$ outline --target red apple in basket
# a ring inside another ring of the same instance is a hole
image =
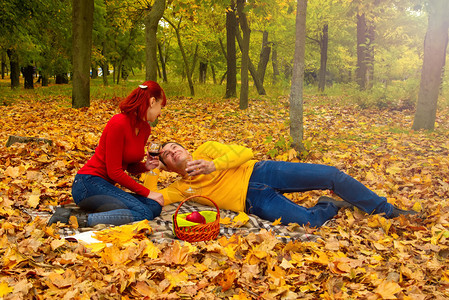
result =
[[[206,220],[204,216],[202,216],[199,212],[195,211],[186,216],[186,220],[192,222],[204,224],[206,224]]]

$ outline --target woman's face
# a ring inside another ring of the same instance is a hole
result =
[[[160,115],[162,107],[162,101],[160,100],[156,100],[156,98],[155,97],[151,97],[149,101],[149,106],[146,113],[146,121],[150,122],[154,122],[158,117]]]

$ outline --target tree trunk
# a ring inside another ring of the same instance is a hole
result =
[[[268,31],[264,30],[263,33],[262,48],[259,57],[259,61],[257,71],[257,75],[263,87],[265,73],[271,52],[271,48],[268,41]]]
[[[72,100],[72,107],[75,108],[90,107],[90,73],[91,59],[92,37],[93,22],[94,0],[72,0],[72,7],[73,12],[72,17],[72,29],[73,33],[72,44],[73,61]]]
[[[52,144],[53,146],[53,141],[48,139],[43,138],[31,137],[27,137],[10,135],[6,143],[6,147],[9,147],[15,143],[29,143],[33,142],[40,143],[45,143],[51,146]]]
[[[116,82],[117,86],[120,82],[120,80],[122,76],[121,77],[122,71],[122,66],[123,68],[122,61],[123,60],[118,61],[120,62],[117,67]]]
[[[211,65],[211,70],[213,82],[213,83],[215,86],[217,82],[216,81],[216,75],[214,65]]]
[[[174,28],[178,43],[178,45],[180,49],[184,63],[186,71],[186,74],[189,86],[191,96],[194,96],[194,87],[192,79],[192,75],[190,70],[186,54],[183,45],[180,34],[180,26],[182,19],[183,18],[179,19],[178,26],[175,26],[173,22],[172,23],[169,19],[165,18],[166,21]]]
[[[116,61],[113,65],[113,73],[112,71],[113,83],[117,82],[116,81],[117,71],[118,66],[117,68],[117,64]]]
[[[225,72],[221,78],[219,85],[220,84],[221,85],[225,79],[227,75],[227,72]]]
[[[266,93],[257,73],[257,71],[251,60],[249,56],[248,57],[248,68],[253,79],[254,83],[259,95],[266,95]],[[240,33],[237,33],[236,37],[240,48],[242,50],[243,39],[242,38],[240,35]]]
[[[24,88],[27,89],[34,89],[34,76],[33,78],[34,72],[34,66],[30,65],[29,65],[24,68],[23,67],[24,83]]]
[[[249,94],[248,88],[249,84],[248,79],[249,53],[250,35],[250,30],[247,22],[246,15],[244,12],[245,0],[237,0],[237,9],[239,20],[240,26],[243,33],[243,37],[241,47],[242,56],[241,63],[241,83],[240,98],[239,109],[246,109],[248,106],[248,92]]]
[[[319,83],[318,87],[319,91],[324,92],[325,88],[326,80],[327,60],[328,50],[328,24],[323,25],[323,30],[320,42],[320,58],[321,56],[320,63],[319,79]]]
[[[165,10],[165,0],[155,0],[153,6],[149,8],[149,12],[147,13],[144,21],[145,23],[145,39],[146,69],[146,80],[157,81],[157,30],[159,21],[162,17]]]
[[[69,82],[67,73],[62,73],[60,74],[56,74],[56,76],[55,83],[58,84],[68,84],[68,82]]]
[[[104,86],[108,86],[109,85],[108,81],[109,69],[108,64],[103,62],[101,65],[102,72],[103,84]]]
[[[98,78],[98,69],[96,65],[92,65],[91,70],[91,78],[94,79]]]
[[[108,50],[107,48],[107,44],[108,43],[104,42],[102,44],[102,51],[101,51],[103,58],[100,62],[100,66],[102,70],[102,77],[104,87],[109,85],[108,79],[109,73],[109,64],[107,59],[106,56]]]
[[[302,153],[305,149],[302,141],[304,133],[303,122],[303,96],[304,74],[305,49],[306,31],[306,20],[307,0],[298,0],[297,3],[295,45],[294,62],[290,98],[290,134],[293,140],[292,146],[297,152]]]
[[[166,69],[166,62],[167,58],[164,52],[163,53],[163,48],[161,44],[162,43],[158,43],[159,57],[161,65],[162,72],[162,76],[163,82],[168,82],[167,74]],[[165,46],[164,47],[165,49]]]
[[[229,98],[236,97],[237,93],[237,80],[236,75],[237,71],[236,60],[236,46],[235,41],[236,37],[237,23],[235,13],[235,5],[234,1],[231,1],[231,6],[226,12],[226,41],[227,45],[226,58],[227,63],[226,80],[226,91],[225,98]]]
[[[41,86],[48,86],[49,80],[48,74],[44,72],[42,72],[41,77]]]
[[[204,84],[206,83],[207,68],[208,64],[207,62],[200,62],[199,67],[199,83]]]
[[[8,49],[7,52],[10,62],[10,74],[11,88],[14,89],[19,87],[20,85],[20,75],[19,58],[17,53],[16,50],[12,49]]]
[[[365,14],[358,14],[357,17],[357,60],[356,79],[360,89],[365,91],[366,87],[366,75],[367,71],[366,56],[366,49],[367,45],[366,34],[366,25]]]
[[[196,63],[198,59],[198,53],[199,45],[197,44],[196,43],[195,50],[193,57],[192,65],[190,69],[191,70],[191,74],[190,74],[192,78],[193,81],[193,75],[196,65]]]
[[[272,48],[272,69],[273,67],[272,83],[273,85],[277,84],[279,74],[278,58],[277,51],[277,47],[275,44]]]
[[[2,51],[1,58],[1,78],[4,79],[6,71],[6,55],[4,51]]]
[[[424,44],[424,55],[420,86],[416,111],[412,128],[415,130],[425,129],[433,131],[435,124],[438,98],[445,62],[448,39],[448,32],[449,22],[447,18],[447,13],[449,10],[449,2],[446,0],[431,0],[429,3],[429,9],[428,26]]]
[[[365,90],[373,86],[374,62],[374,26],[371,21],[367,21],[365,13],[357,14],[357,62],[356,79],[359,86],[361,90]]]

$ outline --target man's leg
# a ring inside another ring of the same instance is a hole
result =
[[[306,208],[296,204],[274,189],[266,185],[258,183],[250,183],[247,194],[246,207],[246,212],[253,214],[270,221],[274,221],[280,218],[282,223],[286,225],[290,223],[297,223],[301,225],[310,224],[311,227],[319,227],[338,213],[338,209],[334,204],[327,202],[318,203],[317,205],[311,208]]]
[[[384,213],[389,217],[393,214],[393,205],[389,204],[385,197],[380,197],[361,183],[353,178],[334,167],[316,164],[296,163],[276,161],[264,161],[256,164],[249,183],[260,183],[271,187],[280,193],[297,192],[302,192],[312,190],[331,190],[341,198],[368,213]]]

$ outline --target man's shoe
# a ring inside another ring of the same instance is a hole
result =
[[[87,227],[87,213],[79,210],[75,210],[62,207],[56,207],[55,212],[49,220],[47,224],[47,226],[49,226],[55,223],[59,222],[65,224],[69,224],[70,216],[74,216],[77,218],[78,226],[81,227]]]
[[[390,216],[390,218],[395,218],[400,216],[401,215],[413,215],[418,214],[418,212],[411,210],[404,210],[399,208],[395,206],[393,206],[393,210]]]
[[[325,196],[321,196],[318,200],[317,204],[318,203],[324,203],[322,202],[333,203],[337,208],[341,209],[342,208],[346,208],[353,209],[354,207],[353,205],[345,201],[338,201],[330,197]]]

